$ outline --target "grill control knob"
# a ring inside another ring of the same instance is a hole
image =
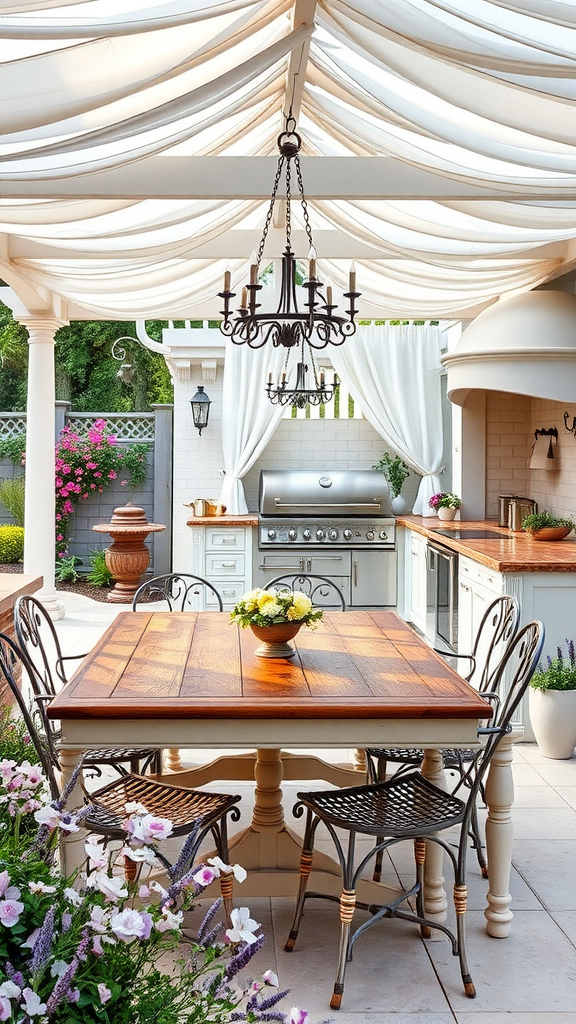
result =
[[[330,529],[328,536],[331,541],[336,541],[338,538],[338,531],[334,529]]]
[[[288,532],[288,539],[291,541],[295,541],[297,538],[297,530],[291,528]]]
[[[304,529],[303,532],[303,539],[307,541],[311,539],[311,531],[308,529]]]
[[[272,529],[268,529],[268,539],[272,540],[276,539],[277,534],[276,530]]]
[[[352,531],[349,529],[345,529],[343,532],[343,536],[346,541],[350,541],[352,538]]]
[[[381,530],[379,534],[380,541],[381,540],[387,540],[388,538],[388,536],[385,530]]]
[[[374,540],[375,536],[375,534],[373,530],[368,530],[366,533],[366,539],[369,541]]]
[[[325,532],[324,530],[320,528],[316,530],[316,539],[320,541],[324,539],[325,537]]]

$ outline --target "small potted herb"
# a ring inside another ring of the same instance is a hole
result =
[[[574,640],[566,640],[567,655],[558,647],[555,659],[548,656],[546,666],[540,665],[532,677],[530,684],[529,701],[530,717],[537,743],[544,756],[556,759],[566,759],[572,756],[576,742],[576,654]]]
[[[557,516],[547,510],[543,510],[539,512],[530,514],[523,519],[522,524],[523,529],[530,535],[533,540],[563,540],[574,529],[576,525],[571,518]]]
[[[373,468],[383,473],[387,481],[390,491],[392,511],[396,514],[400,514],[406,510],[406,503],[401,494],[403,484],[410,474],[410,468],[398,455],[394,456],[386,452],[377,463],[373,465]]]

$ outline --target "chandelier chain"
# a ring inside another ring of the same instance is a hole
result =
[[[297,172],[297,178],[303,215],[305,229],[309,243],[310,248],[313,249],[313,241],[307,203],[304,192],[302,175],[300,161],[297,153],[294,159]]]
[[[271,198],[266,217],[262,235],[260,241],[256,261],[257,268],[260,268],[268,232],[273,215],[277,192],[285,157],[281,156],[278,162]]]

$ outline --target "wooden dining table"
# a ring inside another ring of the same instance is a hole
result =
[[[70,777],[85,749],[123,745],[172,748],[256,750],[248,759],[233,755],[219,767],[178,770],[165,777],[176,785],[197,785],[209,779],[255,778],[254,807],[250,826],[231,840],[231,858],[250,871],[241,893],[278,896],[295,895],[301,842],[286,825],[282,800],[282,776],[294,779],[325,779],[337,784],[363,784],[358,768],[339,769],[307,753],[316,748],[420,747],[426,750],[422,770],[430,780],[444,787],[441,748],[478,746],[477,728],[493,714],[489,704],[392,611],[355,611],[326,613],[317,629],[302,628],[293,643],[296,651],[294,658],[270,659],[255,656],[259,640],[218,613],[120,612],[47,711],[50,717],[61,721],[61,758],[64,781]],[[511,806],[513,801],[511,736],[501,743],[492,762],[486,786],[488,817],[486,837],[490,873],[486,912],[488,933],[505,938],[511,927],[509,884],[512,844]],[[426,866],[426,902],[428,916],[444,921],[447,907],[442,870],[442,851],[431,843]],[[325,855],[315,854],[311,883],[317,890],[340,895],[339,866]],[[64,853],[66,871],[75,867],[83,856],[76,835],[69,836]],[[383,903],[381,884],[366,881],[364,900]],[[283,751],[289,749],[299,752],[290,759]]]

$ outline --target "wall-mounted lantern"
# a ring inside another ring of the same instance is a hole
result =
[[[203,386],[199,385],[197,391],[191,400],[191,406],[194,425],[201,435],[203,429],[207,426],[211,401],[209,397],[205,392]]]

